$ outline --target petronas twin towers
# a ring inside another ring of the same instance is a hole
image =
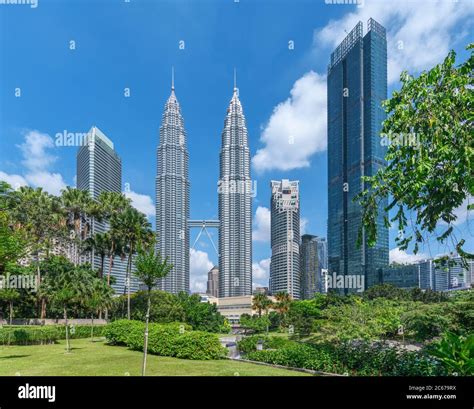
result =
[[[242,107],[238,95],[238,90],[234,85],[234,91],[225,119],[220,156],[220,178],[218,184],[219,238],[219,297],[250,295],[252,290],[252,212],[250,168],[250,156],[247,130]],[[190,188],[188,166],[189,159],[184,122],[179,104],[175,94],[173,80],[171,94],[166,103],[161,125],[159,145],[157,149],[156,202],[157,249],[173,265],[173,269],[159,284],[160,289],[172,293],[189,292],[190,261],[189,232],[189,192]]]

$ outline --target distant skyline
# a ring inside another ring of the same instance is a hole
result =
[[[246,116],[252,165],[252,178],[257,181],[257,191],[253,203],[253,284],[267,287],[270,251],[270,180],[300,180],[301,232],[326,237],[327,217],[327,183],[326,76],[330,53],[360,19],[364,24],[372,17],[386,27],[388,46],[388,96],[399,87],[398,76],[404,68],[414,75],[442,61],[450,49],[457,51],[459,60],[466,59],[464,47],[473,40],[469,25],[474,15],[474,1],[409,1],[392,2],[365,0],[363,5],[326,5],[324,1],[307,0],[253,1],[133,1],[129,2],[101,0],[95,2],[40,0],[36,9],[23,5],[0,5],[0,178],[16,185],[42,186],[56,195],[65,185],[76,185],[76,147],[57,147],[54,142],[58,133],[85,133],[96,124],[113,142],[123,166],[123,190],[155,225],[155,199],[156,150],[163,106],[169,95],[171,80],[171,66],[175,66],[175,84],[185,122],[188,140],[190,187],[190,217],[194,219],[216,219],[220,139],[225,111],[232,96],[235,66],[237,73],[237,85]],[[202,238],[191,255],[191,290],[205,292],[208,271],[217,263],[217,256],[209,242]],[[390,229],[391,260],[409,261],[445,252],[435,241],[420,249],[421,256],[395,249],[396,230]],[[463,210],[459,210],[460,222],[457,228],[466,233],[467,250],[474,250],[474,241]],[[193,231],[190,239],[192,244],[198,232]]]

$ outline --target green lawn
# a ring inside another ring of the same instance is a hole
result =
[[[70,341],[73,349],[69,354],[65,354],[65,340],[57,344],[30,346],[0,346],[0,376],[22,375],[27,376],[135,376],[141,374],[142,353],[129,350],[125,347],[106,345],[103,340],[92,342],[88,339],[77,339]],[[308,374],[299,372],[228,360],[198,361],[148,355],[147,370],[147,375],[162,376],[303,376]]]

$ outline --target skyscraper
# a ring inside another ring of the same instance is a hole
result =
[[[250,176],[250,154],[248,144],[248,135],[242,106],[239,99],[238,90],[234,84],[234,92],[225,118],[220,155],[220,176],[218,184],[218,209],[220,225],[219,230],[219,297],[228,297],[252,294],[252,184]]]
[[[189,292],[189,233],[188,229],[189,207],[189,191],[190,185],[188,175],[188,162],[189,158],[187,149],[185,128],[180,106],[175,94],[173,78],[171,90],[171,94],[166,102],[161,124],[159,145],[157,149],[156,202],[156,215],[157,249],[163,257],[167,257],[173,268],[165,278],[160,280],[158,286],[161,290],[177,294],[182,291]]]
[[[300,253],[299,249],[300,235],[299,181],[291,181],[284,179],[281,181],[271,181],[271,246],[270,281],[270,291],[273,295],[281,291],[288,293],[295,299],[299,299],[301,295],[300,280]]]
[[[207,289],[206,294],[217,298],[218,297],[218,293],[219,287],[218,288],[219,276],[219,270],[217,266],[214,266],[208,273]]]
[[[345,275],[363,275],[366,288],[378,283],[382,268],[388,265],[388,231],[383,222],[385,201],[380,202],[380,211],[376,221],[378,232],[376,247],[368,247],[363,233],[363,245],[359,249],[356,244],[361,221],[361,206],[352,199],[366,187],[361,177],[374,175],[378,170],[386,165],[385,157],[386,149],[381,143],[380,133],[386,114],[381,104],[387,97],[387,50],[385,29],[371,18],[368,23],[368,32],[364,37],[362,23],[358,23],[331,55],[331,59],[328,69],[328,254],[330,274],[335,273]],[[350,289],[344,289],[344,293],[350,292]]]
[[[323,293],[325,289],[323,279],[323,269],[327,269],[327,243],[325,239],[314,235],[306,234],[301,237],[300,256],[301,297],[304,299],[312,299],[316,292]]]
[[[121,160],[115,151],[113,142],[98,128],[93,126],[88,133],[83,145],[79,149],[77,153],[77,189],[88,191],[93,199],[97,199],[101,192],[121,192],[122,176]],[[123,293],[126,285],[126,262],[121,260],[119,257],[115,257],[112,266],[111,275],[115,278],[115,282],[112,286],[119,293]],[[87,221],[90,225],[89,233],[91,236],[96,233],[105,233],[109,228],[108,223],[92,219]],[[101,261],[99,255],[92,253],[85,256],[85,261],[89,261],[94,269],[99,269]],[[132,277],[131,282],[131,291],[138,291],[138,281]],[[107,256],[104,261],[104,270],[106,273],[109,269],[109,260]]]

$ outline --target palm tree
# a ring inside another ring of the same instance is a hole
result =
[[[137,277],[147,288],[147,304],[146,321],[144,337],[144,352],[142,368],[142,376],[145,376],[148,341],[148,331],[151,300],[151,290],[158,282],[158,280],[164,278],[171,270],[173,266],[169,264],[167,258],[163,259],[160,253],[155,253],[153,246],[152,244],[147,250],[142,251],[140,250],[136,258],[135,263],[136,271],[134,273]]]
[[[72,227],[70,239],[76,243],[75,247],[76,251],[74,263],[77,265],[79,260],[79,250],[77,245],[77,238],[84,239],[88,234],[88,224],[87,215],[94,213],[93,202],[88,191],[80,190],[68,186],[61,191],[61,200],[66,216],[67,224]]]
[[[131,200],[125,197],[122,193],[116,192],[109,192],[101,192],[98,198],[97,203],[103,217],[111,224],[112,218],[116,218],[120,214],[124,212],[127,208],[131,208]],[[107,282],[110,286],[110,280],[111,272],[114,262],[114,257],[119,256],[125,258],[123,241],[111,225],[111,229],[109,230],[107,256],[109,261],[108,266]]]
[[[263,310],[267,313],[269,308],[272,304],[271,300],[266,296],[268,295],[261,293],[259,293],[254,296],[253,295],[252,305],[252,309],[258,311],[259,318],[261,317],[262,311]]]
[[[288,312],[292,299],[292,297],[287,293],[283,291],[282,291],[275,294],[276,302],[273,307],[278,311],[281,316],[281,320],[283,326],[284,325],[287,312]]]
[[[89,293],[86,301],[86,305],[91,312],[91,342],[93,341],[94,327],[94,314],[96,314],[100,317],[103,309],[108,309],[112,304],[114,290],[106,283],[103,278],[95,278],[92,283],[91,289]]]
[[[68,321],[68,309],[73,306],[84,305],[86,300],[90,298],[95,273],[86,266],[76,266],[72,268],[66,269],[58,274],[59,275],[49,282],[48,288],[53,302],[63,309],[63,314],[65,323],[66,337],[66,351],[69,353],[71,349],[70,345]]]
[[[130,283],[131,279],[132,259],[134,253],[136,252],[137,248],[144,247],[154,241],[154,236],[151,230],[151,226],[145,215],[134,208],[131,207],[126,209],[121,213],[112,217],[111,222],[112,230],[123,239],[126,251],[128,257],[126,273],[127,301],[127,318],[130,319],[130,303],[131,287]]]
[[[108,232],[104,233],[98,233],[88,238],[83,242],[82,247],[83,248],[82,252],[84,253],[93,252],[100,257],[100,262],[99,277],[101,278],[103,277],[105,258],[109,251],[110,243],[110,236]]]

